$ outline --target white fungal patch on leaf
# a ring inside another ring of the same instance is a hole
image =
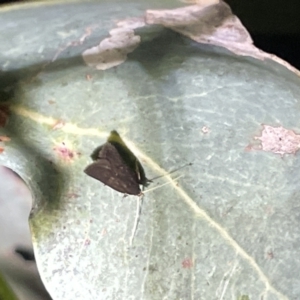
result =
[[[113,29],[109,32],[111,36],[101,41],[99,45],[86,50],[83,52],[82,56],[85,62],[89,66],[97,68],[95,69],[104,70],[109,69],[118,65],[124,62],[127,58],[127,54],[133,51],[139,44],[141,40],[140,36],[135,35],[133,28],[135,28],[144,26],[145,24],[141,19],[133,18],[135,19],[125,20],[118,23],[118,28]]]
[[[261,141],[261,150],[278,154],[282,156],[285,154],[295,154],[299,150],[300,142],[300,135],[296,134],[293,130],[289,130],[282,127],[274,127],[267,125],[263,125],[263,129],[260,137],[256,137],[254,138]]]

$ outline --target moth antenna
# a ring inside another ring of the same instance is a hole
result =
[[[166,185],[171,184],[171,182],[167,182],[163,184],[156,187],[154,187],[150,189],[145,190],[143,193],[144,194],[154,190],[162,187]],[[182,173],[181,175],[173,179],[172,181],[178,180],[180,178],[184,176]]]
[[[150,182],[157,179],[173,173],[179,170],[188,166],[191,166],[192,164],[193,163],[190,163],[186,164],[180,167],[175,169],[176,170],[169,171],[168,173],[164,175],[160,175],[155,177],[148,181],[150,181]]]
[[[131,236],[129,241],[129,245],[132,246],[132,244],[135,234],[137,230],[138,225],[141,213],[142,204],[143,198],[143,194],[141,194],[137,199],[137,204],[136,215],[134,225],[133,227]]]

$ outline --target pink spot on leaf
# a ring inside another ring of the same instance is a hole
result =
[[[12,139],[10,137],[6,136],[0,136],[0,141],[3,142],[8,142]]]
[[[267,259],[269,259],[270,260],[274,258],[274,254],[272,249],[271,249],[267,251],[266,255]]]
[[[263,125],[263,129],[260,137],[254,137],[254,138],[261,141],[261,150],[268,152],[272,152],[278,154],[282,156],[285,154],[295,154],[299,150],[300,144],[300,135],[296,134],[293,130],[289,130],[282,127],[274,127],[267,125]]]
[[[91,79],[92,81],[92,76],[90,74],[86,74],[86,80],[90,81]]]
[[[182,267],[186,269],[189,269],[193,267],[194,265],[193,260],[190,258],[185,258],[182,262]]]
[[[63,142],[62,143],[55,147],[53,149],[61,159],[66,161],[69,162],[76,158],[76,157],[80,155],[80,153],[75,151],[69,147]]]
[[[210,132],[210,128],[206,126],[203,126],[201,130],[202,132],[202,133],[206,134]]]
[[[67,195],[68,198],[70,199],[74,199],[79,197],[81,196],[77,193],[73,192],[69,192]]]

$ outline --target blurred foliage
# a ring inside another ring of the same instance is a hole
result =
[[[18,300],[18,299],[13,292],[11,288],[10,288],[2,274],[0,272],[0,300]]]

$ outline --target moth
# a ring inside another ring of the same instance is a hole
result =
[[[108,138],[106,143],[99,147],[92,153],[91,158],[95,161],[87,166],[84,171],[87,175],[100,181],[106,185],[119,192],[130,195],[141,195],[142,193],[140,185],[147,186],[150,181],[146,177],[144,170],[140,162],[123,141],[117,131],[113,130]]]

